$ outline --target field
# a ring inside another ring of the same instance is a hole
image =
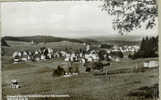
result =
[[[19,64],[12,64],[10,60],[10,56],[14,50],[22,48],[23,49],[35,49],[36,47],[29,45],[31,44],[25,43],[19,44],[9,41],[8,44],[13,45],[17,44],[16,46],[6,47],[4,48],[9,53],[2,57],[2,83],[3,99],[6,95],[29,94],[68,94],[72,97],[67,99],[72,100],[156,100],[158,95],[158,82],[159,70],[158,68],[148,69],[143,69],[143,62],[149,60],[158,60],[158,58],[142,59],[133,60],[124,58],[119,62],[110,62],[112,63],[111,67],[107,76],[104,74],[97,74],[93,72],[87,73],[80,73],[79,75],[66,78],[64,77],[53,77],[52,72],[58,65],[64,63],[63,59],[59,59],[50,61],[30,62]],[[72,47],[77,48],[83,45],[76,43],[57,42],[55,43],[46,44],[46,47],[53,47],[56,45],[60,47]],[[9,87],[9,83],[11,79],[15,79],[19,81],[22,87],[17,89],[13,89]],[[43,44],[39,44],[40,48]],[[136,69],[136,65],[138,66]],[[64,45],[62,44],[67,43]]]

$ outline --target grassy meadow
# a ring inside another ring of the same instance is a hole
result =
[[[44,46],[44,44],[32,45],[27,42],[20,42],[6,41],[12,47],[2,47],[5,51],[6,55],[2,57],[2,83],[3,99],[5,100],[7,95],[30,94],[68,94],[72,97],[63,99],[64,100],[121,100],[157,100],[158,92],[158,83],[159,69],[157,68],[147,69],[143,68],[143,62],[149,60],[158,60],[158,58],[141,59],[133,60],[125,58],[121,59],[120,62],[115,62],[111,61],[111,66],[109,69],[108,75],[102,74],[95,74],[94,72],[86,73],[80,73],[79,75],[66,78],[62,76],[63,77],[53,77],[52,75],[53,69],[57,68],[58,64],[66,63],[61,59],[47,61],[33,62],[29,62],[18,64],[12,64],[11,55],[16,50],[34,50]],[[63,42],[52,42],[45,44],[45,47],[65,49],[63,48],[83,48],[83,45],[80,43],[76,43],[61,41]],[[10,88],[9,84],[11,79],[15,79],[20,82],[21,88],[16,89]],[[62,100],[56,98],[52,100]]]

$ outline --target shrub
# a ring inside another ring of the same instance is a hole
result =
[[[110,55],[116,56],[122,58],[124,57],[123,53],[120,51],[114,51],[116,52],[111,52]]]
[[[91,70],[91,68],[90,67],[86,67],[86,72],[90,72]]]
[[[53,72],[53,76],[60,76],[65,74],[65,72],[64,68],[63,68],[59,66],[58,65],[57,70],[56,68]]]
[[[108,53],[104,50],[102,50],[98,52],[99,59],[100,61],[105,60],[110,60],[108,56]]]
[[[103,63],[99,62],[95,62],[94,65],[93,69],[98,70],[99,70],[103,69],[103,65],[104,67]]]
[[[80,65],[79,63],[73,63],[71,66],[71,73],[79,73],[79,69]]]
[[[109,49],[113,47],[113,45],[105,44],[101,44],[101,47],[99,48],[108,48]]]

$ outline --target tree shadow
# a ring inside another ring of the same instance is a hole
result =
[[[159,98],[159,87],[158,86],[160,85],[156,84],[152,85],[154,86],[145,86],[132,91],[129,93],[128,92],[128,96],[142,97],[147,99],[154,98],[154,99]]]

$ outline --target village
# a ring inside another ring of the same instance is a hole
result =
[[[109,48],[102,48],[102,46],[100,45],[90,45],[86,43],[83,43],[84,48],[73,50],[69,48],[65,48],[65,50],[57,49],[42,47],[40,49],[30,52],[32,51],[16,51],[12,54],[12,58],[13,64],[23,63],[28,62],[35,62],[44,61],[48,61],[52,60],[53,61],[58,59],[62,59],[67,63],[66,67],[69,69],[67,70],[69,71],[64,71],[64,77],[72,76],[71,75],[72,73],[76,75],[78,75],[79,70],[85,70],[82,72],[89,72],[93,69],[95,68],[100,70],[101,68],[103,71],[103,67],[107,65],[111,66],[110,65],[109,61],[119,62],[120,60],[120,59],[124,58],[128,59],[128,54],[133,54],[139,50],[139,46],[136,45],[132,46],[112,46]],[[74,63],[79,63],[81,66],[81,68],[77,68],[77,73],[74,73],[70,71],[69,70],[71,70],[76,69],[74,68],[72,69],[72,64]],[[57,66],[57,68],[61,69],[61,66]],[[93,65],[89,67],[89,64],[91,64]],[[107,68],[106,70],[106,75],[107,73]]]
[[[1,48],[2,94],[2,100],[159,100],[159,48],[158,41],[159,43],[158,24],[158,5],[156,0],[97,0],[93,1],[87,0],[75,0],[52,0],[51,2],[40,0],[42,2],[17,2],[20,0],[16,0],[16,2],[3,2],[1,8]]]
[[[53,48],[49,48],[43,47],[37,50],[33,51],[15,51],[12,55],[13,63],[17,63],[31,61],[37,61],[51,59],[64,58],[65,61],[78,62],[86,63],[87,62],[95,62],[100,60],[99,55],[98,53],[102,50],[104,50],[105,51],[103,55],[104,59],[106,58],[110,60],[114,60],[116,61],[118,60],[120,56],[115,53],[120,52],[124,57],[128,57],[124,53],[133,54],[139,50],[139,46],[136,45],[132,46],[126,46],[128,45],[122,46],[114,46],[110,48],[106,48],[98,49],[102,46],[98,45],[98,47],[92,48],[91,47],[89,44],[83,43],[84,47],[85,47],[84,49],[72,50],[66,48],[66,50],[58,50]]]
[[[12,63],[15,64],[20,64],[30,62],[41,62],[41,61],[45,62],[50,61],[50,60],[54,62],[55,61],[58,59],[62,59],[66,64],[62,66],[62,64],[60,63],[55,71],[56,72],[65,77],[69,77],[77,75],[80,73],[85,72],[91,72],[91,70],[98,70],[102,72],[105,72],[106,76],[109,72],[109,68],[111,64],[111,60],[113,62],[120,62],[121,59],[131,59],[127,57],[129,54],[133,54],[139,50],[139,46],[137,45],[127,46],[129,45],[120,46],[114,45],[116,46],[112,46],[109,48],[102,48],[101,45],[92,45],[85,43],[83,43],[84,48],[73,50],[70,48],[65,48],[64,50],[51,48],[43,47],[40,48],[40,49],[33,51],[15,51],[12,55]],[[146,68],[153,68],[158,67],[158,63],[159,62],[151,60],[153,61],[147,61],[143,62],[143,66]],[[11,88],[20,88],[20,86],[17,81],[18,80],[13,79],[12,81],[11,79]],[[74,65],[74,63],[76,63],[80,65],[79,67]],[[63,70],[62,71],[64,72],[57,72],[59,71]],[[52,75],[57,76],[55,73]],[[137,65],[136,68],[138,67]],[[82,70],[83,68],[83,72]]]
[[[157,58],[132,60],[134,59],[129,58],[129,54],[133,54],[140,49],[140,45],[115,45],[109,46],[109,44],[101,44],[101,41],[99,44],[91,43],[77,43],[64,41],[55,43],[51,43],[34,45],[29,42],[23,43],[22,41],[21,45],[18,45],[13,42],[8,42],[11,47],[4,47],[7,53],[2,56],[2,67],[4,75],[3,78],[4,90],[4,95],[7,94],[13,95],[20,92],[23,94],[29,93],[44,94],[44,92],[48,94],[52,94],[53,92],[57,94],[66,94],[70,96],[69,100],[76,96],[78,95],[74,93],[84,94],[84,91],[89,91],[88,97],[95,97],[91,91],[93,86],[99,88],[102,83],[101,89],[102,88],[109,88],[99,90],[106,94],[106,91],[110,92],[110,87],[111,89],[115,88],[109,86],[113,85],[119,86],[120,81],[121,83],[126,85],[126,82],[121,80],[126,80],[127,76],[132,75],[130,81],[129,78],[127,82],[134,81],[134,85],[144,84],[151,79],[156,80],[149,84],[153,85],[157,80],[157,78],[151,78],[151,76],[157,77],[158,62]],[[70,84],[76,86],[73,91],[69,92]],[[112,91],[108,98],[113,98],[112,94],[113,95],[117,93],[113,92]],[[94,85],[93,80],[97,83],[96,79],[102,82]],[[148,79],[147,81],[138,79],[143,78]],[[140,77],[144,74],[148,74],[148,76]],[[142,83],[135,84],[135,80]],[[128,90],[125,94],[123,93],[122,95],[129,94]],[[88,98],[84,97],[81,99],[85,100]],[[102,97],[99,93],[98,97]],[[76,90],[81,90],[77,93]],[[88,86],[87,90],[84,88]],[[33,47],[35,49],[29,49]],[[4,60],[5,57],[8,60]],[[128,97],[129,99],[134,97]],[[55,46],[58,44],[59,47]],[[5,61],[9,60],[9,62]],[[154,71],[156,72],[154,75]],[[33,80],[31,81],[27,80]]]

